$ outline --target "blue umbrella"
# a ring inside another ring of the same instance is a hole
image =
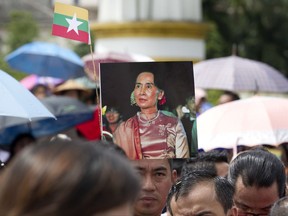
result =
[[[77,125],[86,121],[93,119],[94,109],[93,107],[90,107],[76,99],[63,96],[51,96],[41,100],[42,104],[52,113],[56,116],[57,120],[47,118],[27,123],[17,124],[12,125],[14,126],[3,127],[3,129],[0,129],[0,145],[8,145],[20,134],[24,134],[28,133],[33,135],[36,139],[45,136],[54,135],[63,131],[71,128]]]
[[[79,56],[74,52],[72,50],[61,47],[56,44],[45,42],[31,42],[20,47],[5,57],[5,59],[10,66],[15,69],[29,74],[36,74],[40,76],[48,76],[60,78],[66,80],[72,78],[80,77],[85,75],[83,64],[83,62]]]

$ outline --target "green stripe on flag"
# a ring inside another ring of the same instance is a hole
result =
[[[69,23],[66,20],[66,18],[70,19],[74,18],[73,17],[55,13],[54,15],[53,24],[54,24],[66,27],[68,28],[69,27]],[[78,21],[83,22],[82,24],[78,26],[78,30],[82,30],[83,31],[88,32],[89,29],[88,22],[89,21],[85,20],[77,18]]]

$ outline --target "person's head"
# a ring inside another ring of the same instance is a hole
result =
[[[240,99],[239,95],[237,93],[229,91],[225,91],[219,98],[218,100],[218,104],[222,104],[233,101],[238,100]]]
[[[276,156],[264,149],[260,149],[253,149],[242,152],[232,161],[230,163],[228,174],[228,178],[235,187],[234,203],[240,213],[244,214],[248,212],[253,213],[261,213],[266,216],[274,202],[285,195],[285,190],[286,186],[285,181],[286,180],[285,173],[285,169],[283,163]]]
[[[95,143],[64,141],[52,142],[38,144],[25,149],[4,171],[1,176],[0,193],[0,215],[27,215],[31,216],[42,215],[49,215],[90,216],[133,215],[133,205],[140,188],[140,181],[137,174],[127,159],[114,151],[110,151]]]
[[[217,176],[217,172],[215,164],[213,162],[205,161],[199,161],[195,158],[191,158],[187,160],[182,169],[182,176],[186,175],[193,172],[201,170],[205,170],[211,174],[212,175],[216,177]]]
[[[202,152],[198,153],[197,157],[188,159],[183,167],[184,173],[190,170],[205,169],[203,168],[208,169],[216,175],[220,176],[225,177],[227,176],[229,167],[228,156],[226,152],[222,151],[212,150],[213,151]]]
[[[288,214],[288,196],[284,196],[286,197],[283,197],[274,203],[270,211],[270,212],[269,216],[287,216]]]
[[[65,90],[61,91],[60,95],[69,97],[77,99],[80,99],[81,97],[81,91],[76,89],[73,89],[69,90]]]
[[[181,174],[182,176],[182,171],[184,164],[185,166],[186,160],[187,159],[179,158],[174,158],[170,160],[173,161],[172,167],[173,167],[172,169],[176,171],[177,177],[177,179],[180,178]]]
[[[89,92],[86,87],[79,83],[71,79],[66,81],[65,82],[60,84],[53,89],[53,93],[57,95],[60,95],[69,97],[77,99],[82,100],[84,96],[88,94]]]
[[[135,83],[135,87],[133,92],[135,100],[135,103],[139,106],[141,110],[151,110],[151,112],[153,112],[157,111],[157,103],[163,99],[164,95],[164,90],[160,89],[155,81],[155,77],[153,73],[151,72],[143,72],[138,75]]]
[[[106,140],[102,140],[101,142],[97,141],[89,141],[96,144],[108,150],[109,151],[113,151],[120,155],[121,155],[126,158],[128,159],[127,155],[124,150],[120,146],[115,144],[114,142]]]
[[[195,98],[194,96],[190,96],[186,98],[186,102],[184,106],[180,104],[175,109],[177,115],[179,119],[182,119],[189,118],[191,122],[191,118],[194,119],[196,118],[196,113]]]
[[[171,171],[172,167],[169,163],[168,159],[144,159],[140,160],[136,160],[132,161],[133,165],[140,175],[142,182],[142,186],[140,194],[134,206],[134,211],[135,216],[143,216],[141,215],[150,216],[160,216],[162,211],[165,206],[166,201],[168,193],[170,189],[176,178],[176,171]]]
[[[171,189],[167,201],[167,208],[171,216],[182,215],[213,215],[217,216],[232,215],[233,197],[234,189],[230,182],[226,178],[214,175],[208,171],[204,170],[198,170],[182,176],[179,182],[177,182]],[[236,213],[234,208],[233,214],[237,214]]]
[[[12,142],[10,146],[10,158],[14,157],[14,156],[20,152],[25,148],[35,143],[36,141],[36,139],[32,134],[28,133],[22,133],[24,134],[20,134],[17,136],[15,138]]]
[[[121,116],[119,110],[115,107],[108,107],[105,113],[106,121],[107,119],[108,124],[116,124],[121,120]]]
[[[201,107],[204,102],[206,102],[207,98],[207,94],[205,90],[200,88],[195,88],[195,108],[197,113],[201,113]]]
[[[50,95],[51,93],[48,87],[49,86],[47,86],[43,84],[37,84],[30,90],[38,99],[42,99]]]

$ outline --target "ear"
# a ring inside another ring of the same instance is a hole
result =
[[[234,205],[232,208],[228,210],[227,215],[228,216],[237,216],[238,215],[238,211],[236,207]]]
[[[164,90],[159,90],[158,99],[159,100],[161,100],[164,95]]]
[[[177,171],[174,169],[172,172],[172,182],[173,184],[176,183],[177,179]]]

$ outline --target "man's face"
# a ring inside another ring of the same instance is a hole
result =
[[[174,216],[196,216],[200,215],[219,216],[225,216],[224,210],[222,206],[217,199],[217,196],[215,192],[214,184],[211,182],[206,182],[206,181],[198,184],[193,188],[192,189],[186,197],[179,197],[177,201],[175,201],[175,197],[172,198],[171,203],[171,208],[173,215]]]
[[[137,105],[142,109],[157,109],[157,107],[158,97],[160,92],[156,86],[155,87],[154,79],[154,75],[148,72],[144,72],[139,74],[136,80],[134,91],[134,94]]]
[[[170,166],[168,160],[162,159],[164,160],[158,159],[143,159],[141,160],[136,160],[132,162],[134,166],[140,174],[142,181],[142,186],[140,194],[136,202],[134,207],[135,215],[144,216],[142,215],[149,216],[160,216],[163,208],[164,208],[167,196],[170,189],[174,181],[174,175],[172,175]]]
[[[236,180],[236,185],[234,199],[235,206],[237,207],[239,215],[247,213],[251,213],[264,215],[268,215],[269,213],[270,208],[272,207],[273,203],[279,199],[278,190],[276,181],[269,187],[264,187],[258,188],[254,186],[250,187],[245,187],[242,181],[242,177],[241,176]]]

